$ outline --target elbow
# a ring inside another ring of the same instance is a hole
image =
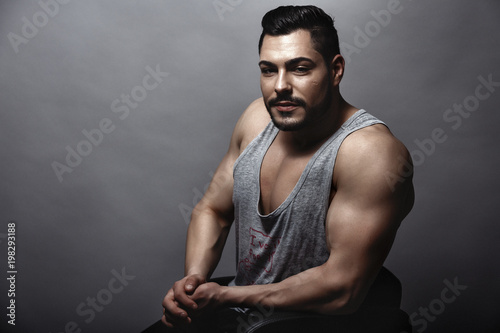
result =
[[[321,308],[320,311],[321,314],[330,315],[347,315],[355,313],[360,308],[362,304],[364,299],[357,288],[349,286],[350,287],[344,287],[333,292],[329,293],[328,300]]]
[[[207,203],[203,198],[201,201],[196,204],[191,213],[190,225],[197,222],[206,223],[206,221],[210,221],[214,222],[222,229],[230,229],[231,225],[234,218],[232,211],[226,212],[214,208]]]
[[[344,300],[343,301],[337,312],[337,314],[346,315],[352,314],[358,311],[363,301],[359,301],[359,297],[357,297],[350,295]]]

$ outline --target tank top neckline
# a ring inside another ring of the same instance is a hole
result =
[[[269,140],[265,141],[267,145],[259,159],[257,178],[257,193],[258,197],[256,210],[259,217],[263,219],[271,219],[280,215],[294,199],[307,178],[308,173],[309,173],[314,162],[328,146],[333,141],[342,133],[360,116],[366,112],[363,108],[357,111],[343,123],[339,129],[330,136],[326,142],[322,144],[309,160],[301,175],[292,190],[285,199],[278,207],[268,214],[262,214],[259,208],[261,199],[261,188],[260,184],[262,163],[265,156],[271,145],[279,132],[279,129],[275,127],[271,120],[267,127],[271,126],[271,132],[269,136]]]

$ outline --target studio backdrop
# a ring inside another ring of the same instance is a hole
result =
[[[139,332],[161,317],[161,300],[171,285],[183,275],[184,243],[191,210],[200,199],[227,148],[234,125],[246,106],[260,96],[257,44],[261,18],[268,10],[291,2],[236,0],[141,1],[125,0],[56,0],[8,1],[0,1],[0,250],[0,295],[2,332]],[[498,299],[500,292],[499,192],[500,60],[500,2],[493,0],[359,0],[309,1],[334,16],[347,66],[340,90],[348,101],[382,119],[408,148],[415,164],[416,206],[402,224],[385,265],[398,276],[403,286],[402,307],[410,316],[416,332],[499,332],[500,326]],[[236,269],[233,232],[215,275],[232,275]]]

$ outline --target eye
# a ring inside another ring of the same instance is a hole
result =
[[[309,72],[311,68],[303,66],[299,66],[295,68],[294,71],[299,74],[305,74]]]
[[[261,70],[261,74],[265,76],[267,76],[271,75],[276,72],[276,70],[272,68],[268,67],[261,67],[260,70]]]

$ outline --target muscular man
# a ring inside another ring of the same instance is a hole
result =
[[[339,87],[346,65],[339,50],[337,33],[330,16],[314,6],[286,6],[267,12],[262,21],[263,30],[259,44],[262,97],[251,104],[236,124],[227,153],[222,160],[205,195],[193,211],[187,237],[185,268],[185,277],[174,284],[163,300],[164,314],[161,321],[169,328],[190,326],[201,314],[222,309],[260,306],[277,310],[290,310],[332,315],[353,313],[361,306],[393,243],[398,227],[413,205],[413,191],[409,153],[380,120],[346,102],[340,94]],[[233,221],[236,229],[237,255],[236,277],[227,287],[208,281],[217,265]]]

